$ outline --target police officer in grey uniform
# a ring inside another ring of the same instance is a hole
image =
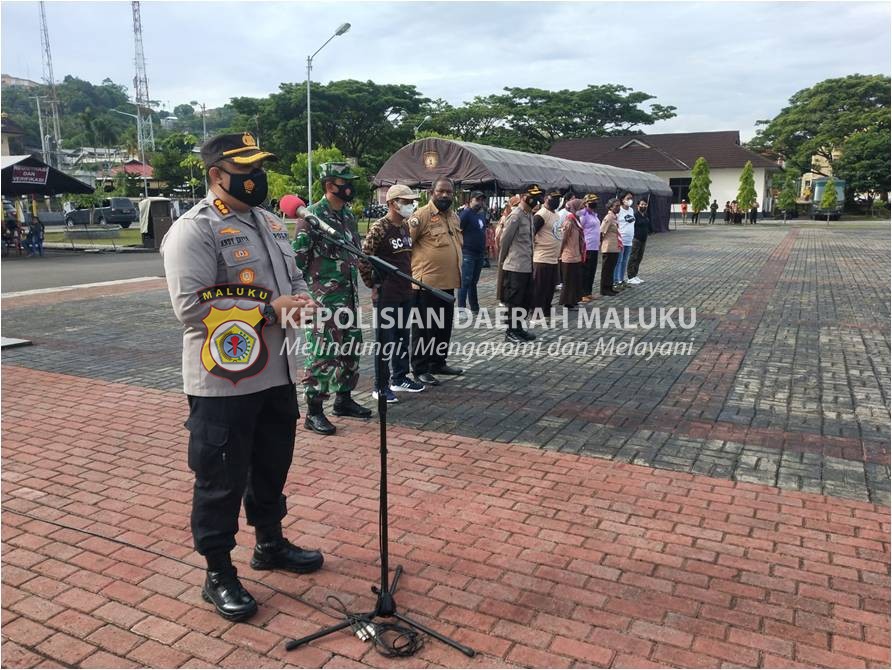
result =
[[[200,149],[209,184],[208,196],[178,219],[165,236],[161,248],[173,311],[184,326],[182,372],[190,411],[186,426],[189,431],[188,464],[195,474],[191,523],[196,550],[206,559],[208,572],[201,594],[224,618],[238,622],[257,612],[256,600],[242,587],[231,559],[243,496],[248,524],[255,527],[257,542],[250,566],[257,570],[282,569],[303,574],[317,570],[324,564],[321,552],[297,547],[283,537],[281,523],[286,513],[283,489],[292,460],[298,411],[295,384],[299,377],[295,356],[287,354],[287,345],[296,343],[304,317],[315,305],[298,268],[284,224],[259,206],[267,196],[267,180],[261,164],[274,155],[261,151],[251,133],[221,135],[208,140]]]

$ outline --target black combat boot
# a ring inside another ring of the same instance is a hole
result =
[[[359,418],[368,418],[372,416],[372,411],[356,403],[351,397],[350,392],[338,392],[334,401],[333,412],[336,416],[343,416]]]
[[[208,568],[205,582],[202,589],[202,596],[205,601],[213,604],[218,614],[229,621],[241,621],[249,618],[257,612],[257,604],[253,597],[242,586],[237,576],[237,571],[231,563],[228,552],[216,552],[206,557]]]
[[[311,573],[321,568],[324,561],[322,553],[317,550],[308,550],[294,545],[282,536],[281,525],[269,528],[256,528],[256,535],[257,543],[250,563],[252,568],[258,570],[280,569],[302,574]]]
[[[336,427],[328,420],[323,411],[323,400],[320,396],[311,399],[307,399],[307,415],[305,421],[305,428],[323,435],[330,435],[336,433]]]

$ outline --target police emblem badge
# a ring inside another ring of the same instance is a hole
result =
[[[203,321],[207,334],[201,350],[201,360],[204,367],[210,374],[227,379],[235,385],[243,379],[256,375],[265,368],[268,358],[268,352],[262,337],[262,329],[266,322],[259,306],[246,310],[236,307],[222,310],[212,306]]]

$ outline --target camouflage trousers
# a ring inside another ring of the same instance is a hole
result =
[[[305,360],[305,371],[302,383],[307,400],[319,397],[327,397],[330,393],[349,392],[356,387],[359,376],[359,353],[362,343],[362,334],[360,328],[339,328],[331,319],[320,328],[305,329],[305,340],[308,354]]]

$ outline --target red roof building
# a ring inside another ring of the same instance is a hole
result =
[[[130,159],[122,165],[115,166],[109,170],[108,175],[113,177],[118,175],[123,172],[130,176],[133,176],[141,178],[145,177],[149,179],[153,179],[153,169],[151,165],[145,164],[136,159]]]

